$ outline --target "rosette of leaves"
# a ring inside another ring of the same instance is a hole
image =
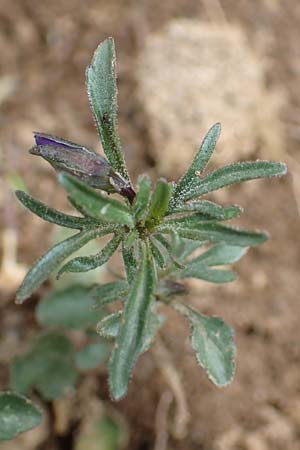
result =
[[[103,308],[117,300],[121,300],[123,306],[119,311],[106,315],[97,325],[98,333],[115,342],[109,362],[109,383],[111,395],[114,399],[120,399],[126,394],[131,373],[140,355],[149,348],[161,324],[158,308],[159,302],[164,302],[173,307],[189,321],[191,329],[191,343],[199,363],[217,386],[224,386],[231,381],[234,371],[234,354],[233,331],[219,318],[205,316],[179,300],[179,295],[186,293],[182,280],[190,277],[199,278],[214,283],[230,282],[235,279],[235,273],[223,267],[239,260],[249,247],[259,245],[266,241],[267,236],[264,232],[239,229],[225,223],[241,214],[241,208],[234,205],[222,206],[205,199],[205,195],[227,186],[254,179],[279,176],[286,173],[286,166],[280,162],[257,161],[235,163],[205,174],[205,170],[220,134],[220,124],[215,124],[206,135],[189,169],[176,183],[160,179],[152,186],[148,175],[140,176],[135,187],[131,184],[117,131],[117,96],[114,41],[110,38],[99,45],[87,70],[87,89],[92,111],[107,160],[81,145],[41,133],[35,133],[36,144],[30,152],[48,160],[59,173],[59,181],[67,192],[70,202],[78,210],[79,216],[68,215],[47,206],[23,192],[17,191],[16,195],[23,205],[45,220],[61,226],[78,230],[74,235],[54,246],[36,262],[26,276],[17,294],[17,302],[22,303],[46,280],[51,272],[58,269],[58,277],[67,272],[85,272],[105,264],[119,248],[124,261],[125,279],[93,287],[95,308]],[[89,241],[107,235],[111,238],[97,254],[67,259]],[[115,193],[121,195],[119,199],[112,198],[106,193]],[[202,248],[202,252],[193,258],[194,251]]]

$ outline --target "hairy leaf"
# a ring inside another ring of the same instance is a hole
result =
[[[153,237],[164,247],[167,252],[168,256],[170,260],[175,266],[179,268],[183,268],[183,266],[180,262],[174,255],[174,253],[172,245],[162,234],[157,234],[159,233],[153,235]]]
[[[128,293],[128,285],[126,281],[120,281],[113,282],[100,285],[94,287],[91,292],[91,295],[94,301],[93,304],[93,309],[99,309],[117,300],[124,298]]]
[[[62,172],[59,176],[60,181],[67,191],[75,200],[85,213],[94,218],[106,222],[123,225],[126,225],[131,228],[134,226],[133,218],[128,208],[123,204],[115,200],[96,192],[96,191],[72,177]]]
[[[109,376],[111,396],[115,399],[120,399],[126,394],[130,376],[143,344],[147,320],[150,310],[151,303],[153,299],[154,281],[153,263],[151,254],[145,243],[141,241],[141,260],[137,271],[131,284],[129,294],[125,304],[120,330],[116,341],[116,345],[113,351],[109,367]]]
[[[46,205],[38,200],[35,199],[25,192],[21,191],[16,191],[15,193],[18,199],[25,207],[38,216],[47,221],[61,226],[73,229],[82,229],[88,226],[95,225],[95,222],[91,219],[82,217],[78,217],[65,214],[57,210]]]
[[[89,256],[77,257],[71,260],[64,265],[59,271],[57,276],[58,280],[63,273],[68,272],[84,272],[95,269],[101,266],[107,262],[117,249],[124,235],[115,235],[101,251],[95,255]]]
[[[179,205],[169,210],[169,214],[183,213],[188,212],[196,212],[201,214],[211,219],[220,220],[229,220],[239,216],[243,209],[238,206],[234,205],[223,207],[215,203],[205,200],[200,201],[196,201]]]
[[[200,248],[204,245],[205,245],[205,242],[199,242],[187,239],[181,238],[178,243],[173,245],[173,252],[175,256],[179,259],[179,261],[183,262],[196,250]]]
[[[149,214],[146,220],[146,222],[150,227],[155,225],[159,223],[164,216],[168,208],[169,201],[172,191],[172,186],[163,179],[158,180],[153,193],[150,204],[150,209]]]
[[[186,200],[192,199],[227,186],[243,182],[244,181],[261,178],[265,178],[284,175],[287,171],[286,165],[282,163],[265,161],[251,161],[249,162],[241,162],[222,167],[209,174],[204,178],[199,178],[196,184],[188,191],[183,196],[185,201]]]
[[[119,140],[117,130],[117,95],[116,74],[115,69],[116,61],[114,41],[112,38],[108,38],[100,44],[96,50],[91,64],[87,69],[86,75],[88,96],[100,136],[104,152],[112,166],[125,178],[129,181],[129,178]]]
[[[0,392],[0,441],[8,440],[12,439],[21,433],[32,429],[40,424],[42,417],[40,409],[33,403],[30,400],[23,396],[14,392]]]
[[[59,243],[54,246],[49,250],[34,264],[25,277],[16,295],[16,303],[23,303],[48,277],[66,258],[79,249],[92,239],[111,233],[112,230],[109,226],[96,229],[82,231]]]
[[[185,278],[194,278],[218,284],[231,282],[236,280],[237,276],[233,271],[229,270],[221,270],[211,269],[205,266],[206,265],[195,265],[192,267],[185,268],[182,272],[178,272],[178,278],[184,279]]]
[[[199,150],[194,159],[190,167],[186,173],[179,181],[176,187],[171,201],[171,205],[175,207],[177,199],[181,200],[182,194],[185,198],[185,192],[188,192],[195,182],[196,178],[196,172],[200,174],[203,172],[215,148],[216,144],[221,132],[221,127],[220,123],[216,123],[216,124],[212,126],[206,135],[201,145]]]
[[[159,247],[159,245],[155,239],[154,237],[150,238],[150,246],[152,254],[154,258],[154,259],[160,268],[163,269],[166,267],[166,260],[165,256],[162,251]]]
[[[200,264],[200,263],[204,264],[208,266],[214,266],[231,264],[238,261],[247,252],[248,248],[246,247],[237,246],[221,243],[212,247],[197,257],[190,261],[189,260],[188,266],[191,267],[195,264]]]
[[[182,221],[179,218],[177,231],[181,237],[194,240],[213,242],[224,242],[236,246],[241,246],[243,247],[259,245],[266,241],[268,237],[264,232],[253,232],[223,225],[217,223],[203,222],[199,222],[197,225],[197,218],[195,217],[189,221]],[[159,232],[169,232],[169,229],[164,224],[159,226]]]
[[[137,267],[137,260],[134,253],[134,248],[132,247],[130,248],[126,247],[124,243],[122,243],[122,255],[126,273],[127,280],[130,285],[134,277]]]
[[[235,367],[235,347],[233,339],[233,330],[221,319],[217,317],[209,317],[201,314],[189,307],[177,303],[176,309],[187,317],[190,322],[191,328],[191,345],[195,352],[197,361],[205,370],[210,380],[219,387],[225,386],[231,382],[234,375]]]
[[[117,311],[119,312],[112,313],[103,318],[102,320],[98,322],[96,329],[97,333],[103,337],[108,339],[112,339],[116,338],[119,332],[122,315],[122,311]]]
[[[150,199],[151,182],[148,176],[144,174],[144,176],[139,177],[137,185],[138,186],[137,193],[133,205],[133,212],[135,219],[137,223],[145,218],[148,212],[148,207]]]
[[[138,239],[139,234],[137,229],[134,229],[127,234],[126,239],[125,241],[124,239],[124,246],[127,248],[131,248],[136,240]]]

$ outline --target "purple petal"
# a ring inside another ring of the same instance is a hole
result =
[[[34,136],[36,144],[37,146],[41,145],[56,146],[67,148],[82,148],[79,145],[65,140],[61,138],[54,136],[42,133],[34,132]]]

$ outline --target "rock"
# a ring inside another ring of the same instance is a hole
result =
[[[256,157],[277,159],[282,153],[283,139],[278,113],[284,94],[267,90],[265,81],[266,67],[266,59],[250,48],[244,31],[236,25],[219,25],[187,19],[176,19],[171,22],[161,31],[149,35],[139,61],[138,73],[139,87],[139,98],[146,112],[151,143],[151,151],[160,173],[170,177],[179,176],[188,165],[208,129],[219,120],[222,124],[222,134],[213,161],[218,165],[242,159]]]

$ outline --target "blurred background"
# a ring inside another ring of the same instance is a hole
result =
[[[221,316],[235,328],[238,353],[236,378],[231,386],[221,390],[211,385],[195,361],[187,339],[188,331],[184,322],[171,311],[162,330],[162,344],[144,355],[137,366],[127,397],[118,403],[110,402],[107,389],[105,367],[88,372],[78,383],[78,390],[52,402],[45,402],[33,393],[46,412],[41,426],[11,442],[0,444],[4,450],[111,450],[115,449],[148,450],[300,450],[300,351],[299,304],[300,116],[300,3],[296,0],[163,0],[84,0],[0,0],[0,309],[0,389],[9,385],[9,365],[40,329],[34,317],[34,309],[39,299],[51,290],[50,280],[23,307],[14,305],[14,294],[26,271],[37,257],[58,238],[58,231],[24,210],[16,201],[12,190],[22,187],[52,207],[69,209],[64,192],[57,184],[54,172],[45,162],[29,155],[27,150],[33,145],[32,131],[51,133],[101,151],[85,91],[85,70],[98,43],[110,35],[116,42],[119,97],[119,130],[129,168],[135,180],[140,171],[175,179],[185,170],[208,128],[217,121],[222,122],[223,132],[210,168],[238,160],[259,158],[285,161],[289,167],[289,175],[283,179],[252,182],[216,193],[214,199],[221,202],[239,203],[246,211],[237,223],[247,227],[268,229],[272,239],[258,249],[252,249],[236,268],[240,280],[226,286],[213,286],[203,282],[190,282],[191,292],[187,300],[205,313]],[[75,346],[80,341],[80,331],[68,333]],[[103,272],[97,277],[105,280],[107,275]]]

